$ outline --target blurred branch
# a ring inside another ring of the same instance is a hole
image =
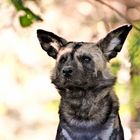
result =
[[[140,32],[140,28],[134,25],[130,19],[126,16],[124,15],[116,9],[102,0],[94,0],[95,1],[100,3],[101,4],[102,4],[109,8],[115,12],[121,17],[127,21],[128,23],[132,24],[134,28]],[[93,3],[93,0],[88,0],[92,5]]]
[[[17,11],[22,10],[24,7],[22,0],[11,0],[12,3],[15,7]]]

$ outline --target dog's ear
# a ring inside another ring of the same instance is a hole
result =
[[[40,29],[38,30],[37,31],[37,36],[41,45],[42,49],[46,51],[48,55],[54,58],[55,60],[57,56],[57,54],[60,48],[64,46],[67,42],[66,40],[58,36],[51,32],[45,31]]]
[[[120,27],[119,27],[116,29],[110,32],[106,35],[106,37],[99,41],[99,46],[100,48],[103,52],[105,56],[108,61],[117,55],[117,53],[121,51],[122,47],[129,32],[132,28],[132,25],[124,25]]]

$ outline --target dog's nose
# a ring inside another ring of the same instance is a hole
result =
[[[63,68],[62,71],[63,75],[66,77],[72,76],[73,70],[74,69],[70,66],[67,66]]]

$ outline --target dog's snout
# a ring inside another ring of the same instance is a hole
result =
[[[67,77],[71,76],[73,72],[73,68],[71,66],[67,66],[63,68],[62,71],[63,75]]]

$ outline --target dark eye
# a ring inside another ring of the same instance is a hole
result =
[[[63,56],[62,58],[61,56],[60,63],[65,63],[67,61],[67,57],[66,56]]]
[[[92,59],[88,56],[82,56],[81,59],[81,61],[85,63],[89,63],[91,60]]]

